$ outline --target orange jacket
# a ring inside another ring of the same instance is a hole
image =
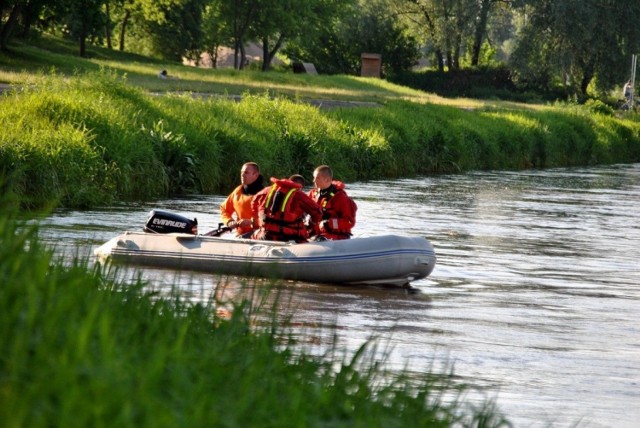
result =
[[[222,203],[220,206],[220,210],[222,221],[226,226],[231,220],[252,219],[252,227],[239,227],[235,230],[238,236],[256,229],[258,224],[258,217],[253,215],[251,204],[252,203],[253,195],[245,194],[243,190],[243,186],[239,184],[233,191]]]

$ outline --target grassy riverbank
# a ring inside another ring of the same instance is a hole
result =
[[[250,159],[259,162],[266,177],[301,173],[309,177],[314,166],[325,163],[332,165],[339,179],[347,181],[482,169],[516,169],[640,162],[640,124],[633,114],[618,118],[602,104],[538,106],[464,100],[444,100],[379,80],[340,76],[305,76],[274,72],[270,73],[205,70],[174,65],[170,71],[182,79],[165,81],[155,78],[158,62],[131,61],[134,57],[99,50],[91,61],[75,58],[68,61],[80,72],[69,74],[68,64],[61,74],[34,74],[33,68],[48,61],[62,65],[66,57],[63,45],[57,45],[55,52],[25,46],[17,53],[0,57],[9,67],[0,77],[25,85],[0,97],[0,170],[5,179],[4,190],[18,196],[23,206],[33,208],[48,206],[88,207],[108,204],[115,200],[150,199],[185,193],[224,193],[237,183],[240,165]],[[378,102],[379,107],[319,109],[302,101],[310,97]],[[232,101],[223,96],[153,95],[147,91],[160,89],[243,94],[241,102]],[[18,73],[24,67],[31,72]]]
[[[5,95],[0,101],[0,167],[6,177],[5,188],[22,198],[23,205],[34,207],[57,205],[85,207],[107,204],[114,200],[147,199],[182,193],[219,193],[227,191],[236,183],[239,166],[247,160],[258,160],[266,175],[284,176],[296,172],[309,176],[314,166],[324,163],[332,165],[340,178],[346,181],[481,169],[512,169],[640,161],[640,123],[592,113],[583,107],[548,107],[537,110],[465,109],[404,101],[388,101],[383,107],[342,109],[326,111],[290,100],[248,95],[240,102],[217,98],[195,99],[188,95],[151,96],[112,72],[103,71],[70,79],[44,76],[29,89]]]
[[[189,304],[174,296],[163,297],[145,292],[140,283],[129,285],[114,280],[114,275],[93,268],[82,261],[65,266],[39,243],[36,229],[23,226],[3,210],[0,214],[0,419],[6,427],[133,426],[137,427],[268,426],[397,427],[506,426],[503,419],[490,405],[475,409],[461,398],[464,391],[454,385],[449,375],[386,373],[375,358],[370,359],[367,350],[352,358],[340,359],[341,351],[334,348],[327,358],[312,357],[303,352],[280,323],[250,323],[260,309],[239,301],[229,319],[218,318],[212,305]],[[267,311],[262,320],[276,319]]]

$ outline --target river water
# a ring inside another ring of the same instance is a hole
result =
[[[392,233],[427,237],[434,245],[439,260],[431,277],[413,283],[416,292],[384,287],[373,288],[290,283],[283,287],[296,311],[293,319],[308,330],[320,323],[335,324],[340,343],[353,350],[373,336],[390,346],[388,365],[418,371],[452,367],[457,378],[474,386],[468,397],[472,402],[492,398],[515,427],[640,427],[640,224],[640,164],[589,168],[515,172],[477,172],[468,174],[349,184],[347,189],[358,204],[358,223],[354,231],[356,237]],[[217,208],[223,196],[207,196],[87,211],[58,211],[42,220],[42,237],[67,255],[85,255],[124,229],[140,229],[150,209],[160,208],[198,217],[201,232],[217,226]],[[147,269],[139,271],[144,278],[160,288],[176,282],[187,298],[206,300],[230,280],[203,273],[176,274],[172,272]]]

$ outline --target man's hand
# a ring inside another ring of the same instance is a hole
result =
[[[228,228],[234,229],[238,227],[252,227],[253,223],[254,222],[250,219],[242,219],[238,220],[230,220],[227,224]]]
[[[238,225],[238,227],[252,227],[253,225],[253,221],[250,219],[242,219],[237,221]]]

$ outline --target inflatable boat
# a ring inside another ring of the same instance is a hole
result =
[[[233,239],[214,236],[218,233],[197,234],[197,220],[186,220],[174,214],[153,210],[143,231],[128,231],[110,240],[95,250],[95,255],[101,260],[177,269],[197,270],[225,274],[261,277],[324,283],[407,285],[412,281],[427,277],[432,271],[436,262],[436,255],[430,242],[422,237],[410,237],[391,235],[357,238],[335,241],[325,241],[302,243]]]

